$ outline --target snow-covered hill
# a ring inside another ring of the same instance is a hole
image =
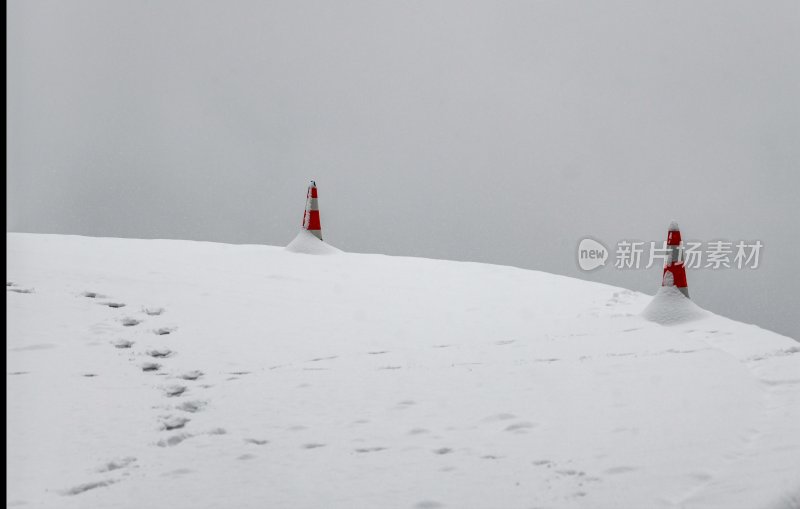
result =
[[[800,344],[788,338],[711,314],[667,327],[639,316],[652,297],[622,289],[503,266],[335,252],[325,257],[303,254],[276,247],[161,240],[133,240],[8,233],[7,292],[8,506],[66,508],[694,508],[800,508]]]

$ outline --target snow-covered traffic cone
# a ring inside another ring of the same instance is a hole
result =
[[[318,203],[318,198],[317,189],[315,181],[311,181],[307,193],[307,198],[305,210],[303,218],[302,228],[308,231],[321,240],[322,240],[320,218]]]
[[[340,253],[340,250],[328,244],[322,240],[319,207],[316,183],[311,180],[307,193],[306,205],[301,228],[294,240],[286,246],[286,250],[291,252],[308,254],[321,255]]]
[[[679,226],[674,220],[669,227],[667,242],[667,246],[668,252],[663,271],[662,280],[662,286],[673,286],[677,288],[688,298],[689,296],[688,287],[684,263],[684,251]]]

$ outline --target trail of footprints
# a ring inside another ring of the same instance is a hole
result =
[[[201,411],[207,405],[207,401],[183,399],[190,387],[181,383],[173,383],[158,387],[164,398],[180,400],[171,406],[179,413],[162,415],[157,416],[157,425],[160,430],[167,433],[178,432],[157,441],[155,445],[161,447],[170,447],[178,445],[194,435],[183,431],[192,419],[187,416]],[[115,349],[128,350],[133,354],[129,360],[133,361],[136,356],[145,356],[148,360],[139,363],[138,367],[143,374],[167,375],[162,369],[165,363],[178,353],[164,344],[137,352],[136,341],[124,338],[120,338],[110,342]],[[166,309],[159,307],[143,307],[139,316],[125,315],[118,320],[123,329],[135,328],[146,322],[147,318],[163,315]],[[136,457],[125,457],[110,461],[98,469],[97,473],[122,472],[123,477],[130,474],[124,470],[136,467]],[[110,478],[86,483],[61,491],[65,495],[78,495],[99,487],[109,486],[123,479],[117,478]],[[113,309],[125,308],[127,304],[111,300],[105,295],[87,290],[80,295],[88,299],[98,299],[98,304]],[[182,381],[194,382],[204,377],[201,370],[191,370],[173,376]],[[151,332],[156,336],[166,336],[175,332],[177,327],[158,327]],[[222,435],[227,432],[221,428],[215,428],[206,433],[210,435]],[[264,440],[248,439],[253,443],[261,445],[268,442]],[[16,286],[13,283],[7,283],[8,287]],[[200,385],[206,388],[211,385]]]
[[[191,388],[180,382],[196,382],[205,375],[199,369],[171,375],[181,381],[156,387],[176,412],[157,415],[157,429],[166,434],[153,445],[165,448],[177,446],[195,435],[185,430],[192,420],[190,416],[203,410],[208,401],[184,397]],[[163,369],[178,352],[165,345],[138,350],[136,340],[123,338],[111,341],[112,348],[131,351],[134,355],[128,360],[143,356],[148,359],[139,363],[137,367],[144,376],[167,375]],[[128,470],[137,467],[135,456],[111,460],[97,469],[97,473],[114,473],[124,477],[102,479],[81,484],[62,491],[63,495],[78,495],[97,488],[109,486],[122,481]],[[586,495],[582,489],[585,483],[598,482],[601,478],[588,476],[582,471],[553,468],[557,465],[548,459],[532,462],[534,468],[553,469],[553,476],[547,479],[548,486],[570,479],[575,483],[575,498]],[[118,321],[124,331],[139,331],[148,318],[162,315],[166,309],[158,307],[144,307],[138,316],[124,315]],[[539,424],[525,421],[517,421],[512,414],[500,414],[487,420],[512,420],[516,421],[502,427],[507,433],[522,434],[532,431]],[[86,291],[81,296],[90,299],[98,299],[98,304],[117,310],[127,307],[125,303],[110,300],[107,296],[96,292]],[[177,331],[177,327],[159,327],[149,332],[158,337],[169,336]],[[380,453],[388,448],[379,446],[354,448],[356,454]],[[440,447],[430,450],[434,455],[443,456],[454,454],[454,448]],[[310,358],[307,363],[321,363],[337,360],[337,355]],[[327,447],[325,443],[309,442],[301,445],[302,449],[311,450]],[[261,446],[270,443],[266,439],[244,438],[245,443]],[[422,501],[415,507],[443,507],[434,501]],[[211,435],[225,435],[226,429],[215,428],[204,433]],[[10,290],[28,294],[34,290],[12,288],[14,283],[6,283]],[[381,356],[391,352],[384,350],[364,352],[371,356]],[[425,428],[414,428],[408,433],[413,435],[428,433]],[[495,341],[496,346],[505,346],[513,344],[515,340]],[[628,472],[628,467],[621,467],[615,471],[611,469],[606,473],[613,474]],[[489,460],[501,460],[502,456],[488,454],[480,457]],[[239,456],[238,460],[249,460],[256,457],[250,453]],[[406,408],[415,402],[403,401],[398,404],[398,408]],[[381,366],[376,369],[400,369],[400,366]],[[434,345],[433,348],[447,348],[454,345]],[[560,359],[537,359],[537,361],[553,362]],[[249,372],[229,372],[232,375],[244,375]],[[179,469],[184,473],[190,473],[189,469]],[[199,388],[211,386],[197,384]],[[272,369],[286,366],[273,366]]]

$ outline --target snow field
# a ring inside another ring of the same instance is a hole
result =
[[[267,246],[9,234],[7,277],[8,505],[42,507],[488,507],[686,507],[761,507],[779,509],[800,507],[800,345],[791,339],[705,312],[662,323],[640,316],[652,297],[626,290],[512,267],[335,252],[317,257]]]

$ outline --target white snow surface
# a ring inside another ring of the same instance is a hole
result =
[[[285,249],[290,252],[317,255],[324,255],[340,253],[342,251],[330,245],[316,237],[315,235],[305,229],[301,229],[297,236],[287,245]]]
[[[311,257],[278,247],[163,240],[137,240],[48,235],[7,234],[7,506],[58,508],[726,508],[800,508],[800,344],[789,338],[706,312],[691,321],[664,326],[640,316],[652,297],[619,288],[504,266],[346,253]]]

